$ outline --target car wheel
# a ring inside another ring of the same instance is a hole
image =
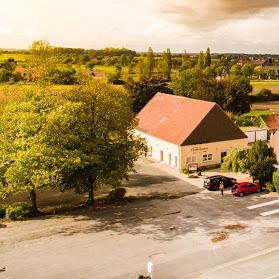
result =
[[[240,192],[239,196],[242,197],[244,196],[244,193],[242,192]]]
[[[258,190],[257,188],[257,193],[259,193],[263,190],[260,188]]]

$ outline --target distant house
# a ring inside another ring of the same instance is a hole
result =
[[[266,125],[266,126],[269,130],[269,132],[271,136],[278,130],[279,130],[279,115],[277,114],[273,114],[275,115],[269,115],[264,117],[264,121]]]
[[[248,58],[250,59],[240,59],[237,64],[240,66],[244,66],[242,65],[247,64],[257,66],[271,66],[272,64],[272,60],[271,58],[263,59],[254,59]]]
[[[220,164],[223,158],[229,153],[232,148],[248,146],[247,136],[232,122],[221,108],[216,103],[176,96],[161,93],[157,93],[150,101],[140,112],[137,117],[138,123],[136,130],[136,134],[146,139],[149,150],[149,157],[155,160],[159,161],[179,170],[193,166],[200,167]]]
[[[265,60],[263,59],[255,59],[257,60],[249,59],[243,59],[239,60],[237,64],[242,67],[243,65],[247,64],[257,66],[263,66],[265,64]]]

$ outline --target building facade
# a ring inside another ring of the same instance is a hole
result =
[[[180,170],[187,168],[199,167],[217,165],[221,163],[223,158],[234,148],[247,146],[248,142],[246,135],[233,123],[216,103],[209,102],[171,95],[161,93],[157,93],[153,98],[142,110],[138,115],[138,125],[136,131],[137,135],[146,139],[149,150],[148,156],[153,159]]]

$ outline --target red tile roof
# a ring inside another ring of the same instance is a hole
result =
[[[265,118],[265,122],[268,128],[271,129],[279,129],[279,115],[270,115]]]
[[[204,101],[183,97],[160,93],[157,93],[150,101],[140,112],[138,115],[138,124],[137,129],[159,138],[178,145],[188,145],[209,142],[246,138],[245,134],[231,121],[217,104],[212,102]]]

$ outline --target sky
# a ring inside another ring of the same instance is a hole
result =
[[[154,51],[162,51],[168,47],[173,52],[198,52],[210,47],[212,52],[263,53],[270,53],[279,54],[279,0],[0,0],[1,19],[0,24],[0,48],[15,48],[26,49],[36,40],[45,39],[55,46],[90,48],[95,49],[107,47],[124,47],[139,51],[146,51],[150,45]]]

